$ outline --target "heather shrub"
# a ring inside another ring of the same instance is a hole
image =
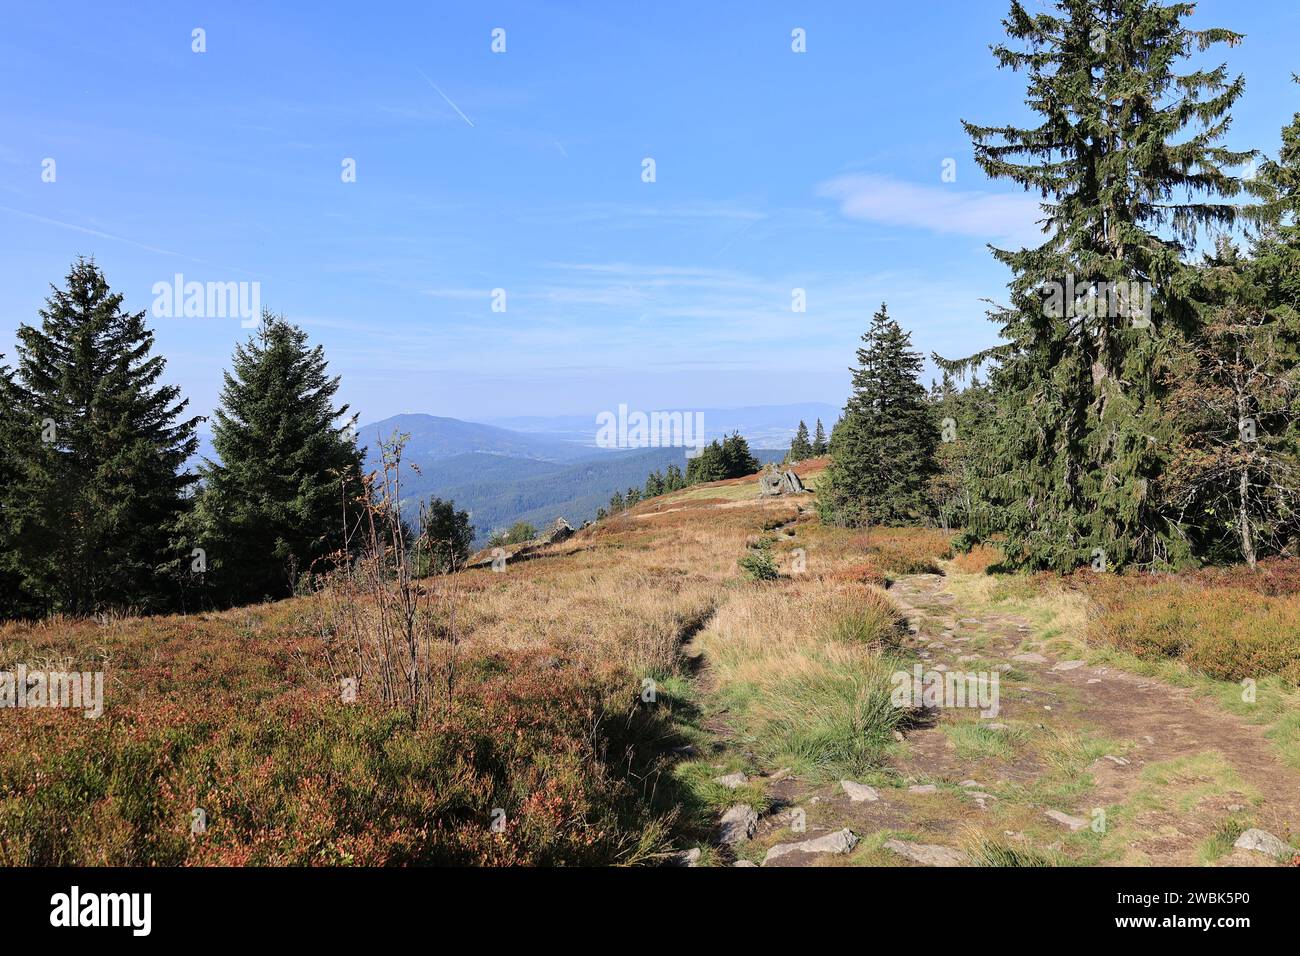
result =
[[[938,529],[904,528],[881,528],[872,528],[869,532],[855,536],[852,543],[863,550],[879,568],[887,574],[942,573],[937,561],[952,557],[951,535]]]
[[[1119,579],[1107,583],[1096,591],[1101,610],[1091,625],[1091,638],[1143,657],[1177,659],[1212,677],[1234,681],[1276,674],[1291,682],[1300,683],[1300,596],[1270,596],[1238,587],[1203,587],[1179,581],[1140,583]]]

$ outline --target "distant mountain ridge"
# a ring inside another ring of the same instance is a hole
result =
[[[827,403],[807,402],[779,405],[768,405],[718,409],[674,409],[679,411],[700,412],[703,416],[706,440],[720,439],[737,430],[756,448],[788,447],[800,420],[805,421],[811,433],[819,417],[828,435],[840,412],[839,408]],[[597,429],[595,412],[589,415],[533,416],[494,417],[487,420],[493,425],[520,433],[546,436],[594,446]],[[646,408],[645,412],[671,410]],[[616,414],[618,409],[608,409]]]
[[[475,453],[548,461],[568,461],[591,456],[593,449],[563,438],[528,434],[496,426],[425,414],[402,414],[358,427],[358,438],[363,445],[376,445],[397,433],[409,434],[405,457],[417,463]]]
[[[595,516],[615,492],[642,486],[651,471],[664,471],[671,462],[684,469],[688,461],[683,448],[604,449],[595,446],[595,416],[521,416],[488,424],[412,412],[358,426],[358,442],[366,448],[366,469],[379,469],[381,443],[396,434],[408,435],[402,458],[407,467],[403,469],[403,512],[409,521],[417,518],[419,502],[435,496],[451,500],[471,514],[478,545],[484,543],[492,531],[522,519],[538,527],[561,516],[576,525]],[[746,436],[756,457],[763,462],[782,459],[800,418],[811,427],[820,416],[828,434],[837,411],[824,403],[704,411],[707,439],[712,440],[736,430]],[[196,467],[204,457],[216,459],[209,434],[200,434],[200,449],[188,467]],[[519,430],[503,426],[506,421],[519,424]]]
[[[403,470],[403,512],[409,521],[417,517],[419,502],[435,496],[455,501],[457,508],[469,511],[480,545],[496,529],[522,519],[538,527],[561,516],[575,524],[593,518],[614,492],[642,486],[649,473],[675,463],[684,469],[688,460],[684,448],[601,449],[594,446],[594,416],[590,433],[593,444],[584,444],[560,431],[517,431],[504,427],[424,414],[403,414],[358,427],[358,440],[367,450],[367,469],[380,467],[380,443],[396,434],[408,435],[402,460],[419,468]],[[788,446],[788,437],[774,449],[753,448],[760,461],[779,460]],[[534,425],[563,423],[564,419],[536,419]],[[792,435],[798,418],[789,430]]]

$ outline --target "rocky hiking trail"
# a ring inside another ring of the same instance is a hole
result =
[[[909,622],[900,652],[908,667],[920,664],[924,670],[998,673],[999,713],[982,718],[976,707],[927,710],[927,721],[900,731],[885,766],[864,779],[814,782],[778,767],[716,778],[723,787],[763,789],[766,805],[735,804],[720,820],[715,863],[741,866],[874,865],[1276,865],[1294,852],[1281,840],[1300,822],[1300,772],[1284,766],[1260,727],[1227,713],[1203,694],[1089,661],[1086,647],[1063,656],[1051,628],[959,597],[961,575],[911,574],[894,579],[887,593]],[[725,718],[710,721],[706,729],[727,747]],[[707,693],[708,661],[696,669]]]

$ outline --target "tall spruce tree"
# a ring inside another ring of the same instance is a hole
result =
[[[83,614],[106,608],[161,609],[173,599],[182,556],[176,533],[192,476],[181,469],[198,446],[194,431],[200,418],[180,419],[187,404],[176,386],[158,385],[166,360],[151,354],[154,338],[144,321],[146,312],[128,313],[93,260],[80,259],[70,268],[64,290],[53,286],[38,326],[19,325],[17,378],[5,384],[8,423],[6,442],[13,483],[5,496],[8,564],[32,602],[29,610]]]
[[[1252,250],[1253,280],[1263,296],[1269,316],[1293,340],[1300,326],[1300,111],[1282,131],[1282,140],[1278,158],[1264,163],[1261,179],[1266,226]],[[1285,425],[1293,454],[1300,458],[1300,404],[1291,408]],[[1300,528],[1294,528],[1289,548],[1290,553],[1300,552]],[[1300,75],[1292,75],[1295,82],[1300,85]]]
[[[18,396],[9,366],[0,361],[0,620],[32,614],[36,609],[23,590],[18,555],[14,545],[14,529],[12,519],[17,501],[18,458],[16,446],[20,441],[31,440],[31,432],[19,425],[21,413]]]
[[[1177,427],[1171,463],[1159,486],[1199,554],[1209,557],[1239,559],[1254,567],[1259,556],[1280,551],[1296,533],[1300,519],[1300,469],[1295,440],[1295,412],[1300,403],[1300,322],[1270,313],[1253,265],[1225,240],[1199,271],[1197,300],[1204,302],[1205,322],[1192,346],[1172,360],[1167,408]]]
[[[1259,284],[1268,307],[1274,316],[1285,323],[1300,320],[1300,112],[1296,112],[1289,125],[1283,128],[1281,147],[1277,159],[1264,162],[1260,168],[1259,185],[1263,201],[1259,210],[1264,225],[1252,249],[1255,282]],[[1300,75],[1294,80],[1300,84]]]
[[[828,444],[823,425],[819,417],[816,421],[814,436],[811,447],[813,457],[821,457],[828,453]]]
[[[1170,565],[1186,554],[1185,544],[1160,509],[1152,486],[1170,446],[1170,430],[1160,411],[1161,383],[1170,353],[1196,323],[1185,293],[1189,278],[1181,255],[1202,226],[1230,224],[1237,208],[1212,199],[1237,194],[1241,182],[1225,170],[1251,157],[1217,145],[1229,122],[1228,111],[1243,89],[1242,78],[1229,78],[1225,66],[1176,74],[1178,60],[1218,43],[1236,44],[1240,35],[1222,29],[1192,30],[1183,24],[1195,5],[1144,0],[1054,0],[1050,11],[1032,14],[1015,1],[1003,26],[1024,48],[994,47],[999,65],[1028,74],[1028,104],[1043,120],[1033,128],[966,124],[980,166],[993,178],[1011,180],[1043,196],[1045,242],[1031,249],[993,251],[1013,272],[1010,307],[992,313],[1007,344],[972,359],[998,359],[991,383],[998,398],[998,424],[979,492],[1012,564],[1065,570],[1103,555],[1108,567]]]
[[[934,420],[938,422],[940,441],[936,448],[936,471],[931,479],[928,491],[932,510],[938,517],[942,527],[946,529],[966,524],[970,508],[965,486],[966,446],[963,424],[965,405],[950,373],[944,372],[941,384],[932,383],[930,398]]]
[[[823,522],[851,526],[906,523],[925,519],[930,512],[927,487],[935,471],[935,448],[939,436],[925,389],[918,380],[923,357],[911,349],[910,336],[892,319],[883,303],[857,351],[858,368],[852,369],[852,393],[829,441],[830,462],[818,486],[818,508]]]
[[[1253,567],[1259,556],[1295,548],[1300,532],[1300,112],[1283,131],[1279,158],[1263,163],[1257,184],[1262,203],[1250,211],[1260,224],[1248,258],[1224,240],[1198,271],[1194,296],[1203,322],[1186,352],[1171,363],[1169,408],[1178,427],[1173,459],[1160,487],[1182,529],[1202,556],[1212,559],[1241,559]]]
[[[362,450],[339,422],[349,407],[333,405],[340,378],[329,376],[322,346],[309,346],[305,331],[265,310],[260,326],[248,341],[237,345],[214,418],[213,443],[218,461],[207,461],[201,470],[202,486],[189,527],[190,543],[206,552],[206,582],[219,602],[238,603],[288,595],[298,575],[321,566],[344,546],[345,503],[361,493]]]
[[[813,447],[809,437],[808,429],[805,422],[801,420],[799,424],[786,457],[787,462],[798,462],[803,461],[813,456]]]

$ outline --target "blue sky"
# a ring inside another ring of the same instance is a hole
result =
[[[974,165],[959,120],[1022,122],[1023,79],[995,68],[987,46],[999,39],[1004,0],[939,0],[928,3],[530,3],[5,3],[0,37],[0,349],[11,354],[13,328],[29,321],[77,254],[94,255],[133,310],[150,308],[156,281],[259,281],[262,302],[308,329],[343,377],[343,396],[367,420],[418,410],[468,419],[636,408],[693,408],[843,399],[856,341],[882,299],[926,353],[963,354],[995,341],[979,299],[1000,296],[1006,277],[984,245],[1025,240],[1034,205],[1007,184],[988,182]],[[1243,46],[1213,54],[1248,76],[1229,144],[1275,151],[1280,128],[1300,106],[1295,38],[1300,35],[1300,5],[1291,0],[1201,0],[1192,23],[1246,32]],[[198,413],[211,411],[232,346],[248,333],[231,318],[154,318],[158,347]],[[791,312],[791,289],[806,288],[807,312]],[[806,30],[807,53],[791,52],[791,29]],[[205,30],[207,52],[192,53],[192,29]],[[506,53],[491,51],[493,29],[505,29]],[[506,312],[492,312],[492,289],[505,289]],[[655,159],[656,182],[641,181],[644,158]],[[356,182],[341,181],[344,159],[356,160]],[[941,180],[944,159],[956,160],[956,182]],[[56,181],[42,182],[44,159],[55,159]]]

